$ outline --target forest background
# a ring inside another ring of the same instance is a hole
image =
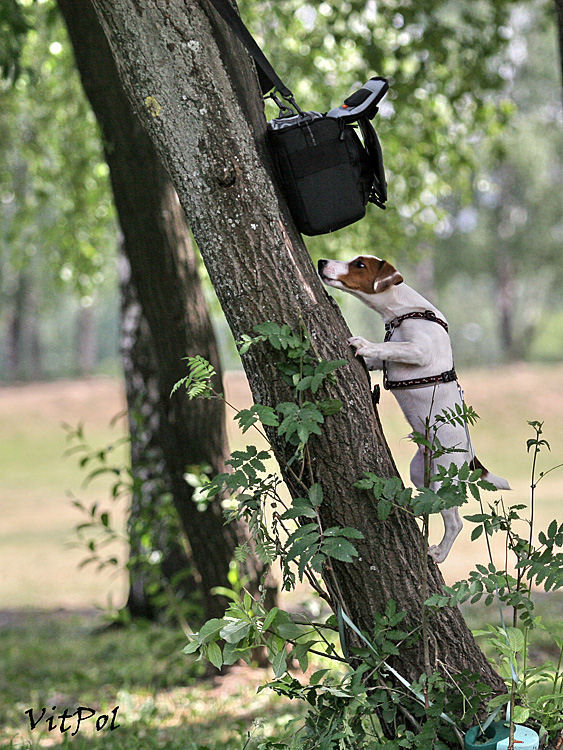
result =
[[[450,322],[456,362],[471,402],[484,417],[477,441],[495,472],[514,478],[517,491],[526,491],[527,467],[523,465],[526,419],[545,419],[548,438],[557,433],[563,413],[563,400],[556,383],[562,374],[563,342],[561,178],[560,60],[552,6],[545,2],[507,3],[506,25],[492,26],[490,3],[475,4],[472,18],[461,2],[452,2],[446,11],[467,37],[466,56],[457,59],[455,72],[438,66],[438,80],[425,81],[416,25],[407,24],[400,1],[386,15],[385,29],[377,26],[377,3],[240,2],[245,20],[305,109],[328,110],[374,73],[390,77],[392,88],[375,121],[384,149],[391,201],[385,215],[371,207],[367,219],[339,233],[307,241],[312,257],[349,257],[363,251],[393,260],[411,284],[440,307]],[[89,609],[105,602],[110,591],[114,608],[124,602],[127,580],[74,569],[85,553],[68,547],[78,517],[68,493],[90,501],[106,495],[103,483],[81,489],[82,473],[64,454],[66,434],[60,425],[84,423],[93,445],[106,445],[122,433],[109,422],[124,406],[120,354],[119,233],[97,124],[83,93],[64,25],[53,2],[21,2],[23,25],[12,44],[22,46],[16,71],[5,45],[0,126],[0,467],[4,480],[0,500],[4,521],[0,534],[0,602],[5,623],[17,622],[19,607]],[[203,265],[200,269],[232,400],[242,407],[249,398],[236,349]],[[391,399],[382,399],[382,420],[403,477],[412,451],[401,438],[408,430]],[[383,335],[380,323],[351,298],[335,295],[354,334],[376,340]],[[470,35],[479,35],[490,56],[474,82],[479,99],[478,113],[470,95],[458,95],[455,86],[475,69]],[[546,488],[545,518],[553,517],[562,485],[556,477]],[[457,559],[445,573],[449,580],[465,573],[470,561]],[[446,56],[448,41],[436,34],[433,54]],[[231,448],[242,438],[230,427]],[[560,455],[563,444],[558,437],[551,442]],[[488,27],[496,30],[484,42]]]

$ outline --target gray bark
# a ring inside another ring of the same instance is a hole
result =
[[[408,612],[410,624],[420,623],[421,608],[418,557],[420,534],[414,521],[405,515],[394,514],[386,523],[378,522],[371,496],[351,486],[368,469],[386,477],[397,473],[371,402],[367,376],[345,343],[349,333],[339,312],[320,284],[305,248],[272,181],[265,145],[265,125],[252,67],[244,51],[203,0],[152,0],[148,3],[131,0],[94,0],[129,96],[167,168],[189,220],[213,284],[235,337],[251,332],[253,325],[267,320],[305,326],[320,357],[329,359],[342,358],[349,360],[328,395],[344,402],[343,411],[328,419],[322,436],[310,443],[312,477],[322,484],[326,498],[321,508],[324,525],[354,525],[365,533],[357,563],[335,566],[342,602],[352,619],[367,632],[371,630],[374,616],[391,597]],[[431,621],[437,658],[454,670],[468,668],[499,689],[502,683],[476,645],[457,608],[443,611]],[[290,396],[265,348],[254,348],[242,359],[256,401],[273,405]],[[395,660],[398,668],[410,678],[420,675],[424,663],[418,646]],[[430,589],[440,591],[443,578],[431,562]],[[286,456],[286,448],[275,434],[270,435],[281,464]],[[286,475],[291,492],[298,492]],[[334,591],[334,579],[327,582]]]

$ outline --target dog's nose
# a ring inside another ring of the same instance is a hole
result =
[[[321,259],[319,260],[318,261],[317,268],[319,273],[322,273],[322,271],[328,262],[329,261],[325,259]]]

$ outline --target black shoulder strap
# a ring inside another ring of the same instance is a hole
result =
[[[238,14],[228,0],[210,0],[211,3],[227,24],[243,44],[258,66],[258,73],[261,90],[264,95],[274,88],[285,98],[292,97],[292,93],[281,80],[264,54],[246,27]]]
[[[357,121],[362,133],[364,144],[374,171],[374,181],[370,193],[369,200],[381,208],[385,208],[385,203],[387,200],[387,186],[384,169],[382,151],[380,143],[375,130],[369,120],[365,117],[360,117]]]

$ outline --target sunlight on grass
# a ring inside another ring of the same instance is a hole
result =
[[[93,614],[20,612],[2,616],[0,623],[0,659],[3,665],[0,684],[0,747],[42,747],[52,744],[72,744],[72,748],[165,748],[169,750],[196,748],[240,749],[249,731],[262,736],[281,730],[289,718],[290,704],[268,691],[256,695],[256,687],[267,678],[267,671],[236,666],[220,680],[204,676],[204,665],[181,653],[185,640],[180,631],[152,625],[135,625],[125,629],[102,629],[103,622]],[[79,705],[95,710],[95,716],[82,722],[77,734],[70,739],[78,720],[71,717]],[[110,732],[109,723],[97,733],[95,728],[96,717],[110,713],[117,705],[115,728]],[[36,720],[46,706],[45,718],[31,732],[27,709],[32,708]],[[56,718],[68,707],[67,732],[61,733],[61,720]],[[46,720],[52,713],[54,730],[49,733]],[[262,717],[265,725],[252,727],[255,717]]]

